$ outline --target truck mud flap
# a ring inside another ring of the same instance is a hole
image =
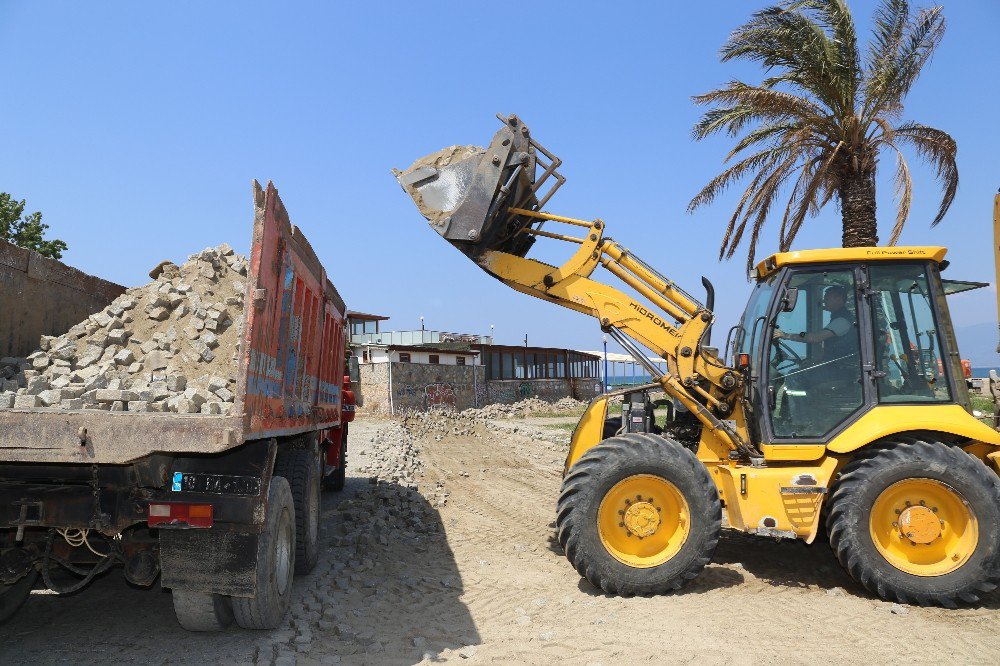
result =
[[[160,534],[160,556],[162,572],[161,585],[166,588],[182,588],[231,596],[250,597],[255,594],[256,557],[259,535],[218,530],[162,530]]]

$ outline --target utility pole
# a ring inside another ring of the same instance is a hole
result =
[[[607,392],[609,391],[608,365],[607,352],[607,337],[606,333],[603,337],[603,349],[604,381],[604,391]]]

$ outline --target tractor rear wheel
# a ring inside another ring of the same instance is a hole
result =
[[[559,540],[569,560],[581,575],[605,592],[627,596],[660,594],[679,589],[696,576],[710,560],[718,542],[721,525],[721,505],[716,487],[707,470],[694,454],[675,441],[647,433],[631,433],[607,439],[583,455],[569,471],[564,480],[558,504],[557,524]]]
[[[902,603],[954,607],[961,603],[973,603],[1000,585],[1000,479],[978,459],[955,447],[928,437],[901,437],[863,452],[845,468],[830,499],[827,527],[831,546],[848,573],[875,595]]]

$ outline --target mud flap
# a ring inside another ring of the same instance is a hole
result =
[[[162,573],[162,586],[169,589],[174,587],[239,597],[251,597],[255,595],[256,565],[259,535],[215,530],[160,530],[160,554]]]

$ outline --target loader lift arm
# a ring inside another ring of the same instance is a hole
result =
[[[742,376],[702,345],[715,317],[706,307],[617,242],[604,237],[605,225],[601,219],[588,221],[541,212],[540,205],[551,197],[552,190],[540,201],[536,196],[539,182],[555,174],[558,186],[565,180],[553,170],[559,159],[536,143],[517,116],[498,116],[504,125],[486,150],[465,149],[457,161],[454,147],[424,158],[396,177],[437,231],[475,261],[482,269],[514,289],[596,318],[609,334],[642,363],[665,392],[686,407],[721,442],[744,459],[761,456],[748,440],[739,398]],[[539,237],[579,245],[571,257],[559,267],[523,256]],[[659,312],[618,289],[590,278],[599,264],[649,301]],[[652,350],[666,361],[667,371],[661,375],[632,341]],[[582,228],[581,237],[541,229],[546,221]],[[439,200],[460,202],[449,211],[434,207]],[[551,161],[547,167],[536,163],[535,156],[539,150]],[[542,172],[537,182],[534,176],[535,168]],[[456,190],[451,183],[466,183]]]

